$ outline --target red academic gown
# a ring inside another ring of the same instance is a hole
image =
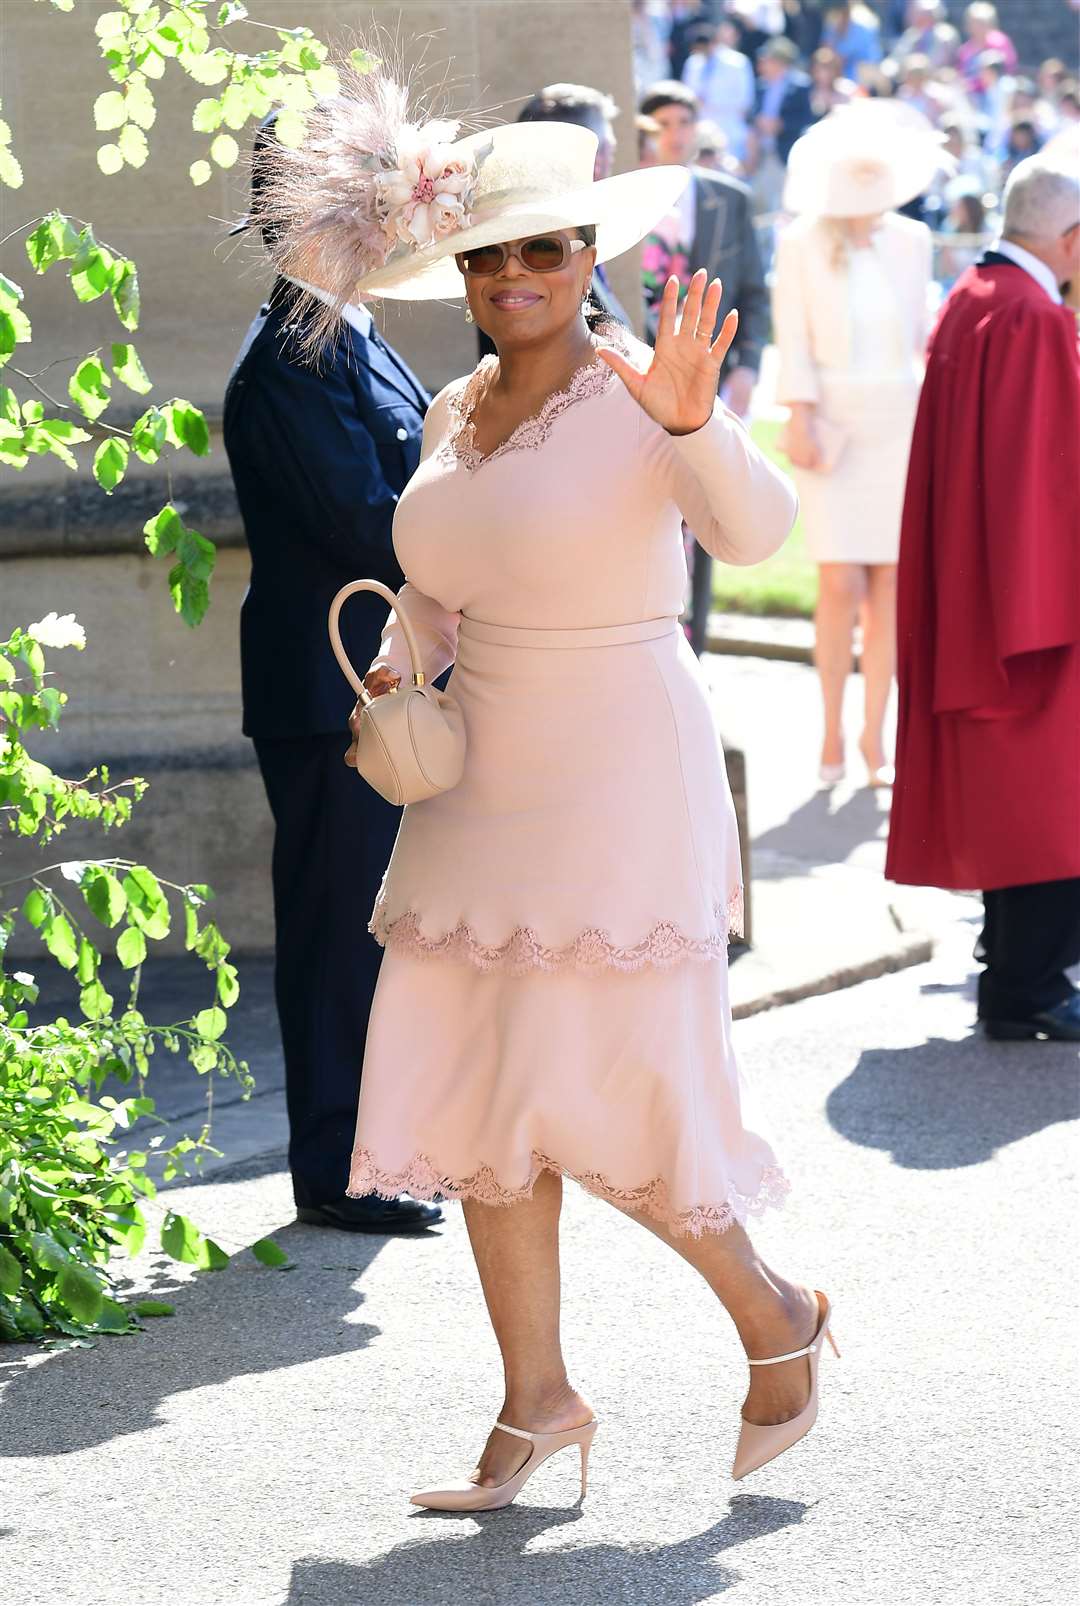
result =
[[[934,331],[912,445],[901,537],[898,584],[899,712],[896,777],[885,875],[897,882],[983,890],[1080,877],[1080,373],[1075,315],[1054,303],[1026,270],[1000,259],[969,269],[956,284]]]

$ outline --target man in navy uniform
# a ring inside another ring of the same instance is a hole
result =
[[[418,464],[428,394],[376,331],[366,308],[348,305],[333,349],[316,371],[299,357],[297,291],[280,276],[244,340],[225,393],[224,438],[252,559],[251,582],[240,613],[244,734],[252,738],[275,824],[272,874],[276,933],[275,993],[284,1052],[290,1133],[289,1162],[299,1219],[352,1231],[415,1232],[442,1220],[440,1207],[411,1199],[347,1198],[346,1189],[368,1015],[382,955],[366,925],[395,840],[400,814],[344,765],[353,695],[332,654],[326,629],[330,601],[341,586],[356,578],[374,577],[396,590],[403,582],[390,537],[398,497]],[[361,671],[376,656],[387,607],[371,594],[352,597],[342,613],[342,641]],[[256,137],[251,181],[257,191],[269,118]]]

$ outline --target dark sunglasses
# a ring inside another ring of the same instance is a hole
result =
[[[586,242],[580,239],[572,239],[562,231],[528,238],[512,244],[503,243],[478,247],[457,254],[455,259],[461,272],[473,276],[490,276],[499,273],[512,255],[530,272],[541,273],[556,271],[564,266],[575,253],[586,248]]]

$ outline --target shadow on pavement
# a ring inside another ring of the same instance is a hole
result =
[[[730,1500],[728,1515],[702,1533],[666,1546],[643,1542],[557,1545],[541,1550],[528,1548],[542,1535],[582,1520],[581,1507],[557,1509],[517,1506],[471,1516],[475,1530],[461,1533],[462,1514],[417,1513],[415,1522],[425,1529],[453,1522],[453,1535],[418,1538],[363,1564],[305,1558],[295,1561],[286,1606],[441,1606],[458,1599],[504,1606],[537,1606],[541,1602],[648,1602],[650,1606],[695,1606],[738,1584],[742,1575],[716,1561],[719,1554],[802,1521],[810,1507],[801,1502],[741,1494]]]
[[[888,815],[888,794],[867,788],[847,793],[839,806],[834,806],[832,794],[826,790],[817,791],[780,824],[753,837],[753,856],[771,854],[802,863],[826,864],[843,863],[854,849],[865,843],[881,839]]]
[[[1053,1042],[995,1043],[975,1033],[961,1041],[938,1039],[904,1049],[870,1049],[863,1051],[852,1073],[830,1094],[825,1110],[834,1129],[854,1143],[890,1152],[896,1164],[915,1170],[948,1169],[983,1163],[1002,1147],[1080,1115],[1080,1082],[1077,1077],[1077,1051],[1074,1045]]]
[[[267,1268],[243,1254],[220,1272],[205,1272],[176,1288],[169,1259],[156,1261],[151,1293],[175,1305],[175,1317],[148,1322],[146,1330],[130,1337],[100,1338],[95,1349],[66,1351],[17,1371],[4,1392],[1,1456],[58,1456],[154,1429],[163,1423],[157,1408],[173,1394],[223,1383],[240,1376],[268,1373],[365,1347],[381,1330],[351,1318],[365,1296],[354,1286],[386,1242],[386,1238],[340,1234],[292,1223],[272,1235],[298,1264],[294,1272]],[[324,1313],[324,1319],[312,1321],[313,1303]]]

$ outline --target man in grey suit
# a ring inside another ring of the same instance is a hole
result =
[[[718,316],[718,326],[733,307],[739,310],[739,328],[721,375],[721,395],[726,405],[739,416],[746,416],[769,331],[769,301],[762,261],[753,224],[752,197],[748,186],[725,173],[693,167],[697,138],[698,102],[686,85],[674,80],[651,85],[640,102],[640,113],[653,119],[660,129],[655,138],[657,159],[660,163],[690,166],[691,182],[680,201],[681,242],[687,253],[691,273],[702,268],[723,282],[723,294]],[[692,581],[691,641],[698,654],[704,649],[711,584],[712,559],[699,546],[694,553]]]

